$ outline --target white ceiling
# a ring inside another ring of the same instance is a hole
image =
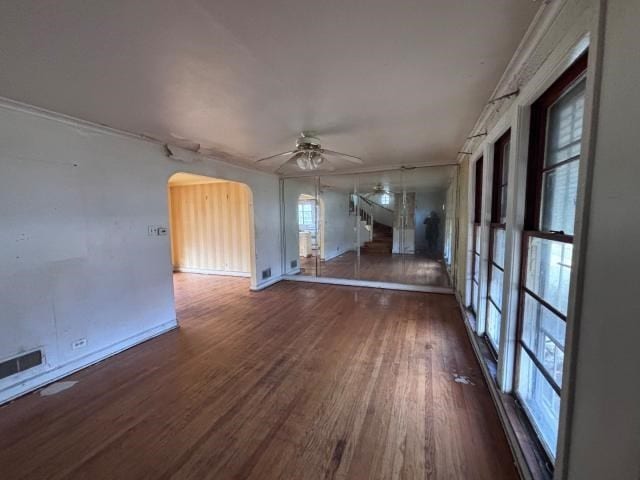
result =
[[[525,0],[158,0],[152,1],[20,0],[0,3],[0,95],[87,120],[182,145],[196,144],[230,161],[252,163],[257,158],[291,149],[300,130],[313,131],[322,139],[324,147],[363,157],[367,166],[452,162],[541,3]],[[275,171],[276,163],[264,167]]]

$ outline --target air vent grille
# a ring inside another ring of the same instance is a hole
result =
[[[262,279],[266,279],[270,277],[271,275],[271,268],[269,268],[262,271]]]
[[[291,268],[296,268],[298,265],[298,261],[296,260],[292,260],[290,264]]]
[[[0,379],[4,378],[29,369],[42,364],[42,353],[40,349],[32,352],[10,359],[0,363]]]

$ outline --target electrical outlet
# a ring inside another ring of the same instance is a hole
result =
[[[157,235],[160,236],[166,236],[168,232],[168,230],[166,227],[158,226],[157,229]]]
[[[86,347],[88,342],[86,338],[83,338],[73,341],[71,345],[73,350],[75,350]]]

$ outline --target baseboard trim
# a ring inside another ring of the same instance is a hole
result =
[[[256,292],[263,290],[281,281],[284,278],[281,276],[277,276],[279,277],[274,277],[274,278],[265,282],[259,284],[254,287],[250,287],[250,290]]]
[[[97,363],[153,338],[179,327],[176,319],[175,319],[152,328],[133,336],[66,363],[58,366],[53,369],[46,371],[12,385],[0,391],[0,405],[4,404],[53,382],[57,381],[74,373]]]
[[[190,273],[208,275],[231,276],[238,277],[251,277],[251,273],[249,272],[226,271],[205,269],[194,268],[186,267],[174,267],[173,272]]]
[[[454,294],[453,289],[446,287],[424,286],[419,285],[372,281],[351,279],[347,279],[327,277],[318,277],[298,275],[283,275],[282,280],[327,284],[349,286],[385,289],[426,293],[447,294]]]
[[[350,250],[345,250],[340,252],[336,252],[325,257],[326,258],[321,258],[320,260],[324,262],[330,261],[340,256],[350,252],[355,252],[355,250],[353,249],[348,249]]]

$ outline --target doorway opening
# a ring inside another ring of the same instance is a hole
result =
[[[301,272],[305,272],[317,274],[320,260],[324,258],[323,223],[322,219],[323,213],[322,202],[316,196],[305,194],[300,194],[298,198],[297,212],[298,220],[299,252]]]
[[[172,175],[168,181],[168,196],[171,254],[174,276],[175,295],[178,301],[178,282],[189,281],[190,277],[206,275],[219,277],[220,282],[226,281],[227,286],[232,284],[239,288],[250,288],[256,286],[253,203],[251,190],[246,184],[233,181],[188,173],[180,172]]]

